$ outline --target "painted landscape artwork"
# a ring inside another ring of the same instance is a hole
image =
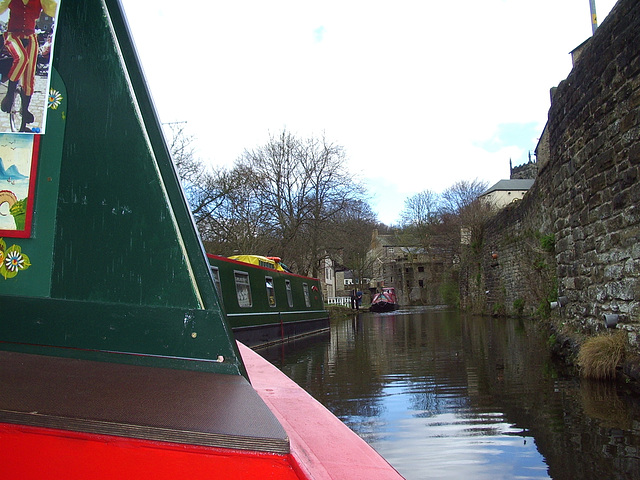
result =
[[[0,134],[0,236],[25,238],[30,236],[34,181],[35,177],[35,165],[37,137],[32,135],[10,134]]]

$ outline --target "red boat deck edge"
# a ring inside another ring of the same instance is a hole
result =
[[[370,446],[323,406],[283,373],[255,352],[238,342],[239,349],[253,387],[278,419],[289,436],[291,453],[301,471],[308,479],[316,480],[335,479],[365,480],[403,479],[400,474]]]
[[[42,479],[87,480],[127,479],[146,480],[202,480],[214,478],[226,479],[295,480],[303,479],[292,456],[239,450],[225,449],[136,439],[10,424],[0,423],[0,477],[4,480],[38,480]]]

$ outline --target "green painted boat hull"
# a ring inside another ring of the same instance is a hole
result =
[[[243,343],[250,346],[264,345],[327,330],[329,326],[329,315],[324,305],[319,279],[292,274],[213,255],[208,256],[215,278],[219,278],[218,290],[229,324],[232,328],[236,338]],[[246,297],[238,294],[238,281],[247,282],[250,289],[250,300]]]

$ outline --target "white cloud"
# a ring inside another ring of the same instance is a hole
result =
[[[178,8],[170,0],[158,0],[152,3],[122,0],[162,121],[188,121],[188,128],[198,139],[201,157],[217,165],[229,165],[245,150],[264,144],[269,136],[286,128],[301,136],[322,135],[346,148],[353,174],[373,181],[381,190],[373,192],[382,203],[399,204],[397,196],[409,196],[427,188],[439,192],[458,180],[478,178],[492,183],[507,176],[509,158],[519,164],[535,146],[536,135],[529,135],[529,140],[500,138],[501,144],[489,149],[482,147],[497,136],[503,124],[539,125],[540,132],[547,118],[550,88],[564,79],[571,69],[569,52],[591,35],[589,6],[585,0],[518,2],[503,0],[440,2],[402,0],[392,4],[380,1],[344,1],[304,2],[289,0],[226,2],[192,1],[189,9]],[[615,0],[598,0],[600,20],[611,9]],[[385,214],[381,221],[395,222],[399,210]],[[396,192],[393,200],[385,192]]]

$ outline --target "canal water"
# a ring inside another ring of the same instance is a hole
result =
[[[386,314],[361,313],[350,319],[333,321],[330,333],[258,351],[318,400],[374,448],[407,479],[525,479],[529,478],[578,479],[640,479],[640,398],[619,386],[581,380],[562,374],[548,353],[549,333],[534,321],[470,316],[437,308],[402,310]]]

